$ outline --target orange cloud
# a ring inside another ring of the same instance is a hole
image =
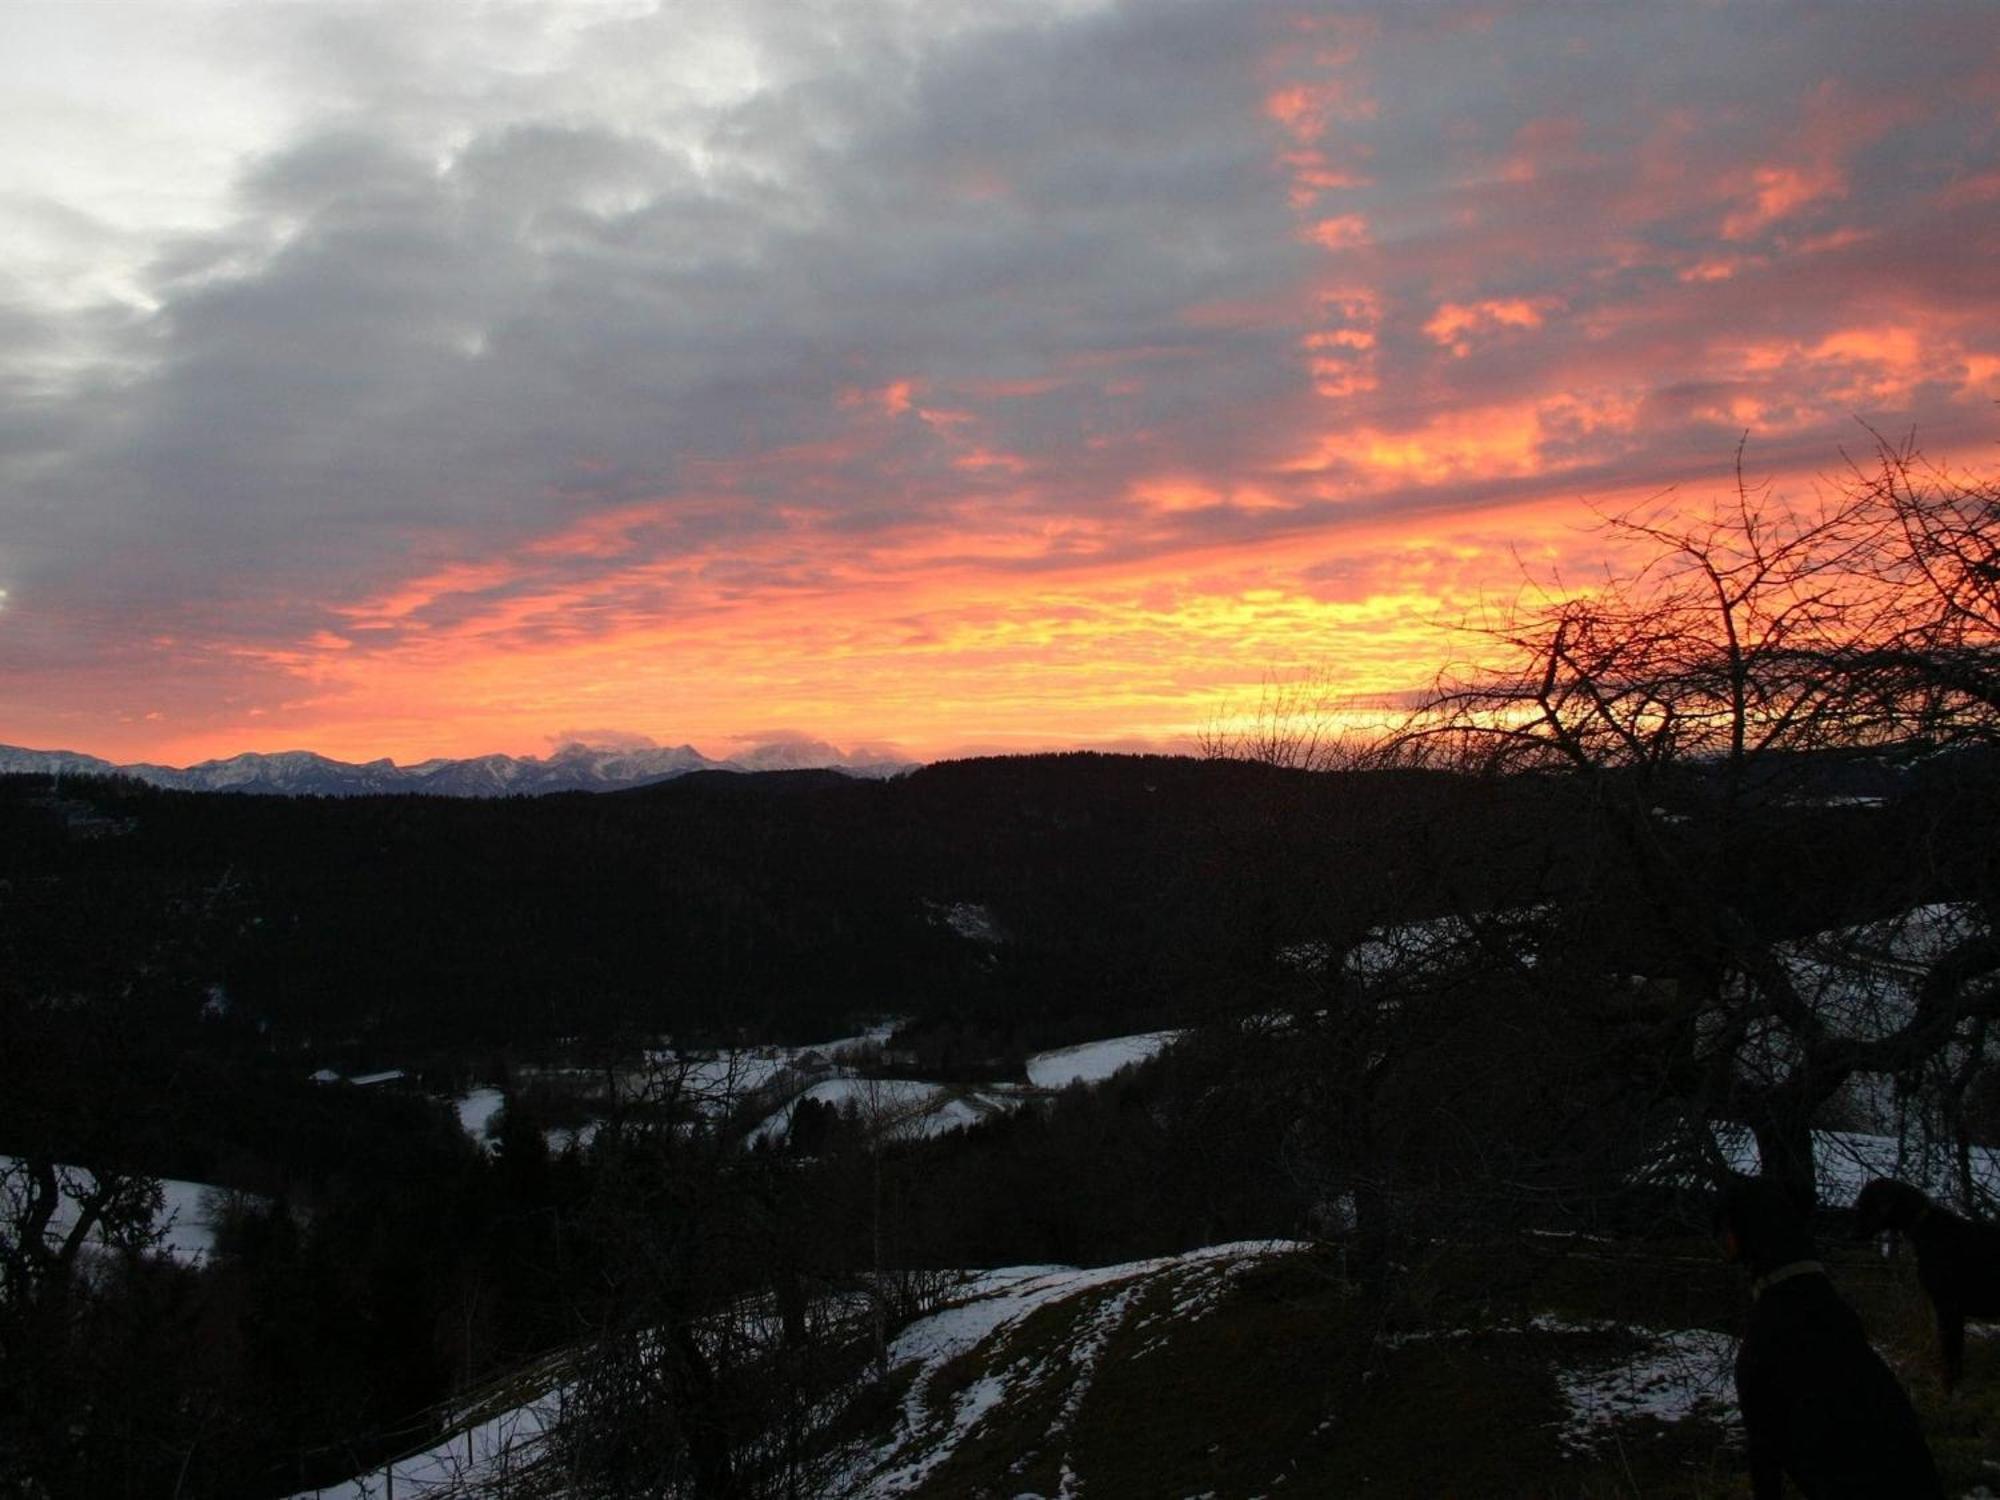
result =
[[[1305,238],[1327,250],[1345,250],[1372,244],[1371,228],[1366,216],[1359,213],[1348,213],[1322,219],[1308,225],[1303,231]]]
[[[1405,485],[1431,487],[1474,479],[1554,474],[1577,459],[1552,451],[1560,446],[1631,431],[1640,405],[1632,394],[1600,392],[1588,397],[1563,394],[1528,402],[1440,412],[1413,426],[1393,429],[1377,425],[1363,425],[1322,435],[1305,451],[1279,465],[1279,473],[1338,473],[1350,488],[1368,489]]]
[[[954,467],[963,470],[976,470],[993,469],[1017,475],[1027,470],[1030,466],[1028,460],[1016,454],[979,447],[975,447],[951,460]]]
[[[1738,193],[1746,201],[1725,216],[1720,229],[1725,239],[1747,239],[1794,215],[1807,206],[1827,198],[1844,195],[1847,181],[1843,172],[1830,162],[1810,166],[1768,165],[1750,169],[1747,186]]]
[[[1764,264],[1761,258],[1720,255],[1707,255],[1675,272],[1677,279],[1685,283],[1702,283],[1730,280],[1747,268]]]
[[[1303,210],[1311,206],[1322,193],[1338,190],[1363,188],[1373,185],[1375,180],[1371,174],[1354,168],[1336,166],[1325,152],[1315,150],[1298,150],[1281,153],[1279,160],[1292,179],[1288,197],[1292,209]]]
[[[1731,420],[1762,428],[1800,430],[1859,412],[1906,407],[1923,386],[1956,389],[1972,400],[1989,395],[1994,370],[2000,359],[2000,337],[1982,324],[1914,314],[1896,322],[1856,324],[1834,328],[1814,339],[1767,339],[1717,342],[1714,360],[1714,377],[1743,385],[1728,409]]]
[[[1382,300],[1372,287],[1360,283],[1348,282],[1321,288],[1313,299],[1316,327],[1300,335],[1296,345],[1304,356],[1315,393],[1322,398],[1338,400],[1360,395],[1378,388],[1377,355],[1383,310]]]
[[[879,387],[847,387],[838,392],[837,403],[844,408],[871,406],[892,417],[904,414],[912,409],[915,382],[907,377],[889,382]]]
[[[1309,83],[1295,83],[1273,90],[1264,100],[1264,113],[1283,128],[1299,145],[1308,145],[1323,136],[1332,122],[1374,119],[1378,112],[1377,102],[1344,80],[1325,80]],[[1322,54],[1342,61],[1351,60],[1352,53]]]
[[[409,580],[363,603],[336,609],[359,629],[405,623],[438,600],[451,596],[474,594],[510,583],[519,576],[519,567],[506,559],[481,562],[454,563]]]
[[[1558,305],[1555,299],[1545,297],[1533,299],[1515,298],[1491,299],[1468,303],[1447,302],[1440,304],[1431,318],[1423,326],[1423,331],[1458,358],[1468,355],[1477,341],[1508,329],[1532,330],[1542,327],[1545,311]]]

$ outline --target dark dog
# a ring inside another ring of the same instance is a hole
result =
[[[1919,1280],[1935,1311],[1944,1384],[1948,1392],[1957,1386],[1963,1371],[1964,1325],[1967,1317],[2000,1317],[2000,1228],[1971,1221],[1935,1206],[1916,1188],[1891,1179],[1875,1179],[1865,1186],[1856,1203],[1858,1237],[1867,1237],[1889,1230],[1902,1232],[1915,1248]]]
[[[1815,1256],[1804,1216],[1774,1184],[1745,1177],[1728,1184],[1714,1218],[1725,1257],[1742,1264],[1752,1277],[1753,1307],[1736,1363],[1736,1386],[1747,1433],[1753,1490],[1757,1500],[1779,1500],[1787,1472],[1807,1497],[1942,1498],[1941,1484],[1913,1408],[1901,1385],[1869,1345],[1858,1317],[1834,1289]]]

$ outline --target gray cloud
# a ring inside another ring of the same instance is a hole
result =
[[[564,506],[661,493],[684,483],[690,461],[727,459],[834,431],[840,384],[920,373],[926,380],[1045,370],[1063,356],[1159,342],[1197,351],[1179,309],[1204,296],[1283,275],[1298,259],[1264,181],[1263,141],[1242,118],[1240,90],[1216,88],[1223,66],[1248,67],[1248,31],[1232,15],[1190,6],[1149,25],[1128,18],[982,37],[979,49],[900,59],[902,86],[853,71],[854,56],[818,46],[815,64],[835,69],[706,119],[701,139],[650,139],[633,128],[569,118],[472,121],[440,164],[393,107],[376,108],[362,98],[336,128],[317,128],[248,167],[227,230],[170,245],[154,262],[158,308],[137,379],[91,385],[67,409],[78,438],[61,475],[36,487],[64,517],[29,560],[24,584],[84,590],[139,606],[216,595],[368,586],[378,568],[437,533],[472,527],[490,544],[555,523]],[[439,46],[398,47],[387,14],[335,17],[309,29],[331,47],[316,65],[371,84],[384,107],[439,92],[420,62]],[[1125,423],[1191,422],[1173,441],[1208,455],[1228,434],[1200,431],[1219,372],[1192,368],[1152,385]],[[1075,408],[1010,406],[993,436],[1028,449],[1076,437]],[[1276,349],[1236,365],[1245,396],[1290,378]],[[957,201],[955,173],[997,172],[1004,202]],[[669,18],[627,27],[627,46],[669,48]],[[932,444],[921,431],[892,457],[923,473]],[[880,40],[850,51],[876,63],[889,48]],[[749,491],[747,509],[792,497]]]

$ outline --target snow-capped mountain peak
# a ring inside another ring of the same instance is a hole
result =
[[[850,756],[822,741],[788,739],[755,747],[724,760],[710,759],[692,746],[594,745],[579,741],[565,742],[544,758],[492,754],[462,759],[433,758],[401,767],[384,757],[357,764],[339,761],[312,751],[246,752],[181,768],[143,763],[118,765],[98,757],[65,750],[39,750],[0,745],[0,774],[123,775],[158,786],[177,789],[287,795],[358,795],[406,793],[470,797],[614,790],[650,784],[700,770],[742,771],[825,768],[865,777],[891,776],[909,765],[868,750]]]

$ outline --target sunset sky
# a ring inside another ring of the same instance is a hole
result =
[[[1249,0],[575,0],[9,2],[0,71],[0,742],[171,762],[300,746],[347,758],[543,752],[569,737],[645,736],[718,754],[786,732],[928,756],[980,748],[1171,746],[1267,676],[1318,667],[1360,693],[1420,686],[1449,647],[1440,626],[1538,569],[1584,580],[1604,566],[1588,508],[1717,493],[1746,429],[1753,471],[1802,492],[1869,443],[1858,418],[1962,463],[1990,466],[2000,432],[2000,30],[1992,4],[1272,5]]]

